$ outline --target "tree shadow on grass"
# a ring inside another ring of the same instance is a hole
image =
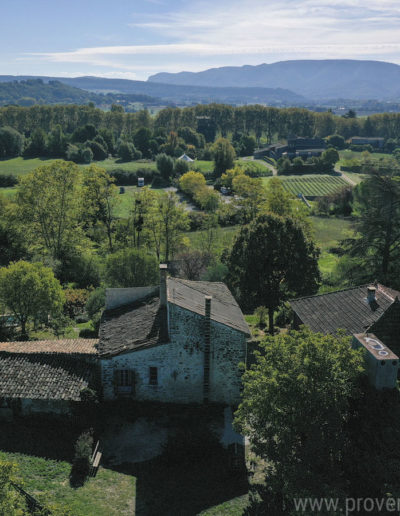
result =
[[[194,516],[206,509],[248,493],[247,471],[245,465],[244,455],[239,460],[233,460],[232,455],[219,444],[218,440],[209,436],[201,436],[185,429],[169,440],[161,456],[149,461],[132,464],[124,464],[112,468],[119,471],[136,477],[136,516]]]

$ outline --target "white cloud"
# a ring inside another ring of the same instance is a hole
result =
[[[141,16],[141,21],[131,24],[133,31],[138,29],[145,34],[147,41],[162,41],[157,44],[137,44],[84,48],[63,52],[45,52],[25,55],[30,59],[55,63],[78,63],[105,68],[104,73],[125,74],[165,71],[195,70],[226,64],[253,64],[288,59],[315,58],[341,58],[382,59],[400,62],[400,45],[398,34],[400,19],[400,3],[396,0],[270,0],[214,1],[191,2],[187,8],[159,15]],[[161,0],[146,0],[155,3]]]

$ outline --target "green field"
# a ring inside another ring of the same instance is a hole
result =
[[[139,189],[135,186],[124,186],[125,192],[124,194],[119,194],[118,199],[116,211],[116,216],[119,218],[128,218],[132,209],[133,205],[132,201],[134,193]],[[160,193],[164,190],[163,189],[151,188],[151,190]]]
[[[105,169],[106,171],[110,171],[115,169],[119,169],[127,171],[135,172],[139,169],[147,169],[156,170],[156,162],[147,160],[139,161],[126,162],[122,162],[117,158],[110,158],[105,160],[94,163],[100,167]],[[87,166],[86,164],[81,166]]]
[[[321,250],[321,254],[319,260],[319,266],[322,273],[324,275],[331,273],[338,261],[339,257],[335,254],[329,252],[330,249],[337,246],[340,240],[342,240],[351,234],[351,221],[346,219],[342,219],[330,217],[319,217],[313,216],[311,218],[315,234],[315,240],[318,246]]]
[[[15,176],[19,176],[24,175],[30,172],[41,165],[53,163],[54,159],[40,158],[36,158],[26,159],[22,157],[18,157],[12,159],[0,160],[0,175],[6,175],[11,174]]]
[[[134,514],[135,490],[135,478],[115,471],[100,468],[96,477],[88,479],[84,486],[77,489],[70,487],[69,476],[71,469],[71,464],[65,461],[53,460],[24,454],[0,452],[0,459],[15,462],[18,466],[18,475],[22,479],[24,489],[46,506],[56,504],[63,507],[69,508],[74,516],[111,516],[130,515]]]
[[[304,175],[306,176],[292,177],[294,176],[284,177],[280,177],[284,187],[287,191],[295,195],[302,194],[306,197],[313,197],[329,195],[335,192],[341,188],[350,184],[346,180],[339,176],[321,175]]]

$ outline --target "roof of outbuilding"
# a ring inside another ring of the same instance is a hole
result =
[[[113,309],[106,310],[103,314],[100,326],[98,352],[101,357],[113,356],[130,351],[134,351],[162,344],[167,342],[166,309],[160,307],[159,296],[150,296],[144,299]],[[204,315],[205,305],[204,297],[207,295],[212,296],[211,309],[211,319],[250,336],[250,331],[239,307],[228,288],[222,283],[213,282],[191,281],[175,278],[167,278],[167,288],[168,302],[200,315]]]
[[[41,353],[14,353],[0,352],[0,397],[9,398],[19,398],[76,401],[80,401],[80,394],[83,389],[89,387],[92,379],[95,374],[95,365],[68,355]]]
[[[33,353],[46,353],[50,354],[54,353],[88,355],[95,355],[97,352],[98,339],[62,339],[58,340],[23,341],[17,342],[0,342],[0,352],[17,353],[24,353],[28,354]]]
[[[334,333],[339,329],[344,329],[348,334],[363,333],[385,313],[400,293],[390,288],[376,283],[375,302],[367,302],[367,288],[370,284],[309,297],[305,297],[290,301],[291,307],[301,320],[303,324],[307,325],[312,331],[324,333]]]

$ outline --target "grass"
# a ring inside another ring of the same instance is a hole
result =
[[[321,250],[321,254],[319,260],[319,267],[323,275],[331,274],[339,259],[338,255],[331,252],[329,250],[337,246],[339,241],[347,237],[351,229],[351,220],[326,217],[315,217],[311,217],[315,234],[315,239],[317,244]]]
[[[131,210],[133,206],[132,202],[134,194],[139,188],[135,186],[124,186],[125,193],[118,196],[118,203],[116,209],[116,216],[119,218],[128,218]],[[160,193],[163,191],[162,189],[152,188],[153,191]]]
[[[18,453],[0,452],[0,459],[13,462],[18,465],[18,473],[22,481],[23,488],[45,506],[58,505],[69,509],[74,516],[109,516],[130,515],[134,514],[135,478],[125,474],[100,468],[96,477],[88,479],[84,485],[78,489],[70,487],[69,480],[71,466],[69,462],[22,454]]]
[[[3,188],[0,188],[0,194],[9,199],[13,198],[16,195],[17,191],[17,187],[7,187]]]
[[[145,169],[156,170],[156,163],[153,161],[146,161],[148,160],[140,161],[124,162],[120,162],[118,158],[111,158],[101,161],[94,163],[102,168],[104,168],[107,172],[116,169],[122,169],[122,170],[135,172],[139,169]],[[86,164],[81,166],[87,166]]]
[[[284,187],[287,191],[295,195],[302,193],[305,197],[312,197],[329,195],[332,193],[349,184],[346,180],[339,176],[321,175],[305,175],[303,176],[296,176],[280,177]]]
[[[0,160],[0,175],[4,175],[11,174],[18,177],[26,174],[30,172],[39,166],[52,163],[55,159],[43,158],[32,158],[26,159],[22,157],[15,158],[4,160]]]
[[[219,255],[225,248],[230,247],[235,237],[240,230],[240,226],[233,226],[223,227],[219,228],[216,232],[216,237],[214,250]],[[186,235],[190,242],[191,247],[198,249],[203,249],[206,236],[205,231],[200,230],[186,233]]]

